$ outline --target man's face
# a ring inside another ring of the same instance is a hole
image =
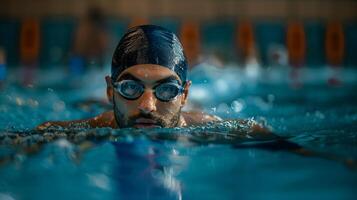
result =
[[[131,67],[123,71],[114,82],[120,82],[124,80],[132,80],[137,82],[144,86],[145,90],[139,98],[132,100],[125,98],[114,89],[109,77],[106,77],[107,81],[107,92],[108,98],[113,104],[114,113],[117,123],[120,128],[132,127],[139,128],[172,127],[178,126],[180,122],[180,115],[181,109],[184,105],[186,103],[188,91],[191,83],[187,82],[184,88],[184,92],[173,99],[169,101],[164,101],[157,99],[153,92],[153,88],[154,88],[161,84],[168,83],[176,83],[182,86],[182,82],[175,72],[163,66],[150,64],[139,64]]]

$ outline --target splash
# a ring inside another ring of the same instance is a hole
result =
[[[182,142],[195,145],[210,144],[227,144],[234,145],[246,143],[265,142],[270,142],[284,139],[282,137],[275,135],[266,129],[256,130],[252,128],[259,125],[255,120],[252,119],[248,120],[228,120],[217,122],[212,122],[208,123],[203,126],[195,126],[171,128],[137,129],[130,128],[122,129],[100,128],[93,129],[73,128],[70,129],[52,126],[44,130],[16,131],[8,131],[0,134],[0,145],[10,147],[16,147],[15,152],[25,152],[32,153],[40,150],[41,146],[48,143],[54,142],[63,147],[67,147],[71,144],[75,144],[80,151],[86,148],[88,143],[103,142],[131,142],[138,138],[144,138],[153,141],[167,141]],[[14,159],[14,153],[10,156],[5,157],[1,160],[9,160]]]

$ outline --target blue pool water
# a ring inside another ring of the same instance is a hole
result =
[[[0,92],[0,136],[22,132],[22,144],[42,143],[35,149],[25,149],[20,145],[9,145],[16,139],[9,137],[0,137],[0,199],[178,199],[356,199],[357,169],[336,160],[357,159],[357,70],[351,69],[340,70],[339,75],[343,81],[342,85],[334,87],[328,86],[327,81],[332,72],[327,68],[319,68],[305,69],[301,71],[301,87],[292,87],[288,69],[266,69],[258,71],[246,71],[233,66],[222,69],[207,65],[200,65],[192,71],[190,77],[193,82],[188,109],[198,108],[226,119],[244,118],[256,120],[271,127],[274,133],[321,155],[329,155],[338,159],[329,159],[319,156],[305,157],[283,149],[259,148],[253,145],[243,148],[238,145],[243,140],[219,140],[231,127],[223,125],[217,128],[206,127],[205,131],[209,133],[210,137],[202,136],[203,127],[197,129],[143,130],[117,130],[105,129],[69,130],[70,134],[77,136],[77,139],[63,137],[47,142],[41,141],[41,134],[29,131],[41,122],[49,120],[65,120],[91,117],[110,108],[106,104],[97,102],[105,97],[105,71],[90,71],[82,77],[70,77],[60,70],[42,71],[38,73],[33,84],[25,87],[20,86],[21,71],[10,71],[8,81]],[[61,134],[60,129],[53,133]],[[84,139],[89,135],[93,135],[88,139]]]

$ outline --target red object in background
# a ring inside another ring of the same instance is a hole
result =
[[[243,22],[240,22],[237,29],[237,37],[236,41],[238,49],[244,61],[245,61],[251,56],[254,54],[254,50],[255,40],[254,34],[253,27],[251,23],[247,21]]]
[[[288,24],[286,36],[286,43],[288,51],[289,63],[294,67],[300,67],[304,64],[306,52],[306,38],[304,28],[302,23],[298,22],[292,22]]]
[[[30,64],[37,63],[39,55],[40,45],[40,26],[38,21],[34,19],[25,19],[22,23],[21,27],[20,38],[20,56],[22,63],[26,64]]]
[[[342,65],[345,51],[345,43],[343,27],[341,23],[337,22],[329,22],[327,25],[326,30],[325,43],[326,59],[328,64],[334,67],[336,67]]]
[[[306,51],[306,39],[304,27],[302,23],[300,22],[290,22],[287,27],[286,38],[286,44],[288,52],[289,64],[293,67],[291,72],[290,77],[292,81],[292,85],[294,88],[298,88],[302,87],[302,84],[300,78],[300,72],[299,68],[303,66],[305,61]]]
[[[35,74],[35,70],[37,66],[39,56],[40,46],[40,25],[38,20],[32,19],[26,19],[22,22],[21,26],[20,39],[20,55],[21,61],[24,66],[22,70],[23,84],[26,85],[31,85],[33,82]]]
[[[3,82],[5,82],[6,76],[6,55],[5,50],[0,47],[0,88],[1,90],[3,86]]]
[[[326,29],[325,42],[325,46],[326,60],[329,65],[330,66],[334,68],[334,72],[332,76],[328,79],[328,84],[332,86],[339,86],[343,83],[339,77],[339,71],[338,71],[343,62],[345,50],[345,41],[343,27],[341,23],[334,21],[336,22],[329,22],[327,25]]]
[[[198,59],[200,52],[201,39],[200,32],[199,24],[195,22],[190,21],[188,22],[184,22],[181,27],[180,32],[180,39],[184,49],[188,62],[191,67],[198,62]]]

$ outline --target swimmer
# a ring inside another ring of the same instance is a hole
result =
[[[106,91],[108,100],[112,105],[112,110],[101,114],[93,118],[81,120],[48,122],[42,124],[37,127],[37,130],[44,130],[50,127],[79,128],[99,128],[103,127],[118,128],[126,128],[130,127],[139,128],[172,127],[180,127],[204,124],[222,120],[217,116],[211,115],[201,112],[183,112],[182,109],[187,102],[191,83],[187,77],[188,64],[181,43],[175,34],[161,27],[153,25],[143,25],[129,29],[127,33],[123,36],[115,50],[112,60],[111,75],[105,77],[107,87]],[[253,129],[262,130],[264,129],[256,124]]]
[[[289,151],[300,155],[318,157],[345,163],[350,167],[357,167],[356,162],[351,159],[347,159],[332,155],[310,151],[284,138],[274,134],[268,129],[251,120],[223,120],[216,116],[197,111],[193,112],[185,112],[181,110],[187,102],[191,83],[187,77],[188,66],[181,43],[173,33],[160,27],[152,25],[144,25],[131,28],[123,37],[115,50],[112,61],[111,76],[106,76],[107,90],[107,97],[112,106],[112,110],[101,114],[93,118],[80,120],[68,121],[46,122],[38,126],[35,131],[26,134],[16,133],[10,133],[0,138],[0,144],[23,144],[25,148],[24,153],[32,153],[40,148],[41,144],[64,136],[81,145],[79,153],[92,147],[96,143],[89,142],[85,139],[93,136],[93,132],[86,132],[79,134],[71,129],[80,128],[102,128],[106,127],[115,129],[128,128],[145,128],[198,126],[198,129],[191,135],[179,134],[164,134],[167,139],[178,139],[182,141],[190,141],[202,144],[210,143],[223,144],[231,144],[236,148],[261,148],[274,151],[278,150]],[[228,123],[235,126],[224,134],[216,134],[219,127]],[[15,160],[15,156],[0,157],[0,164]],[[52,134],[50,128],[55,128],[62,127],[67,129]],[[35,143],[28,148],[30,139],[36,139]],[[147,135],[154,139],[159,139],[154,135]],[[200,129],[200,125],[204,125],[204,129]]]
[[[42,124],[37,127],[38,132],[45,131],[50,128],[54,128],[61,127],[70,129],[75,128],[102,128],[107,127],[115,129],[128,128],[166,128],[192,126],[203,126],[207,127],[222,124],[226,122],[236,124],[237,129],[231,130],[227,137],[221,138],[217,137],[216,142],[232,142],[233,139],[244,140],[249,136],[254,142],[234,145],[237,148],[259,148],[275,150],[287,150],[305,156],[323,157],[324,158],[345,162],[347,161],[333,155],[326,155],[310,151],[296,144],[274,134],[267,128],[251,120],[243,120],[237,119],[224,121],[217,116],[198,111],[190,112],[181,111],[187,102],[191,83],[187,78],[188,66],[181,43],[175,34],[161,27],[152,25],[144,25],[131,28],[123,37],[116,48],[112,59],[111,76],[106,76],[105,78],[107,85],[106,91],[108,100],[112,105],[112,110],[103,113],[93,118],[80,120],[68,121],[47,122]],[[256,143],[256,141],[271,141],[266,143]],[[205,138],[205,133],[200,136]]]

